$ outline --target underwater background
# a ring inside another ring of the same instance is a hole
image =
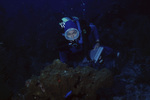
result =
[[[18,99],[16,96],[25,85],[26,80],[30,79],[32,77],[36,80],[35,76],[41,76],[41,70],[46,70],[45,67],[50,65],[55,59],[59,59],[58,51],[56,45],[57,40],[59,40],[58,36],[60,28],[59,23],[62,17],[67,16],[76,16],[80,18],[83,18],[90,22],[94,23],[96,25],[100,35],[101,44],[112,48],[115,50],[119,51],[121,55],[120,60],[117,66],[117,75],[114,75],[114,84],[112,89],[105,88],[97,90],[98,91],[96,100],[150,100],[150,72],[149,74],[150,68],[150,10],[149,4],[147,0],[80,0],[4,0],[0,2],[0,90],[0,100],[11,100],[13,97],[13,100],[36,100],[35,97],[28,99]],[[89,100],[85,98],[85,94],[84,94],[61,99],[76,100]],[[39,97],[38,100],[57,100],[54,95],[50,95],[54,98],[45,98]],[[69,89],[65,93],[71,93]],[[59,63],[61,66],[61,62],[56,62]],[[50,84],[56,84],[55,82]],[[57,70],[60,71],[59,67]],[[106,98],[109,96],[111,98]]]

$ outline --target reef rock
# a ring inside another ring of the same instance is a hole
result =
[[[99,71],[90,67],[79,67],[79,66],[76,68],[75,69],[63,63],[59,60],[55,60],[52,64],[44,68],[46,69],[42,70],[40,76],[36,77],[32,77],[32,78],[26,81],[26,87],[23,89],[21,91],[13,100],[96,100],[97,95],[96,92],[98,89],[110,87],[111,86],[113,81],[113,77],[111,71],[105,68]]]

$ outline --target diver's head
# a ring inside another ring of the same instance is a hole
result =
[[[65,32],[64,35],[67,40],[69,40],[73,41],[79,37],[79,33],[76,23],[75,23],[70,19],[67,17],[66,17],[62,18],[62,20],[64,22],[60,22],[63,23],[63,27],[61,28],[65,28],[64,29]]]

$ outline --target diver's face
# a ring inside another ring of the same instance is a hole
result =
[[[77,31],[75,30],[71,30],[67,32],[67,37],[73,39],[77,36]]]
[[[79,36],[79,31],[75,28],[70,28],[66,30],[64,36],[65,34],[65,38],[68,40],[72,41],[76,40]]]

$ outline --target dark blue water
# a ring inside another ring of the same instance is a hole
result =
[[[80,18],[83,18],[89,22],[93,22],[97,26],[101,40],[101,44],[113,48],[114,50],[118,50],[122,52],[124,62],[120,62],[123,66],[128,62],[133,52],[135,53],[137,49],[140,53],[138,57],[149,56],[150,54],[149,50],[150,46],[149,34],[150,30],[150,17],[149,6],[146,0],[145,1],[127,0],[118,1],[110,0],[62,0],[1,0],[0,3],[0,67],[0,72],[1,76],[0,79],[2,88],[1,92],[6,95],[5,100],[7,100],[7,97],[10,97],[20,89],[24,86],[25,81],[33,75],[39,75],[41,70],[47,65],[51,63],[54,59],[59,58],[57,49],[56,44],[59,39],[57,35],[60,31],[59,23],[62,17],[67,16],[76,16]],[[144,60],[140,63],[144,63],[148,64],[148,60]],[[120,67],[119,70],[123,70]],[[4,89],[7,92],[3,92]]]

